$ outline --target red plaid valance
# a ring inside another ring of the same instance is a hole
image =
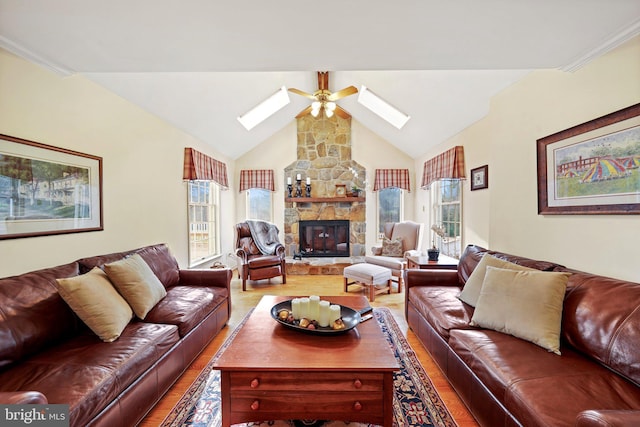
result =
[[[409,169],[375,169],[375,179],[373,191],[377,191],[382,189],[394,187],[404,189],[410,192],[410,186]]]
[[[442,179],[466,179],[465,171],[464,150],[463,146],[456,146],[425,162],[424,164],[421,188],[427,188],[433,182]]]
[[[253,188],[259,188],[271,191],[275,191],[274,180],[274,174],[273,170],[241,170],[240,175],[240,192]]]
[[[210,157],[192,148],[186,147],[184,153],[183,176],[183,180],[201,180],[214,181],[225,189],[228,189],[227,169],[226,164]]]

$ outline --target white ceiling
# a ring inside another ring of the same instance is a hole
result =
[[[640,33],[640,0],[407,0],[399,1],[361,0],[274,0],[270,1],[160,0],[0,0],[0,46],[62,74],[82,74],[235,159],[290,123],[310,101],[290,93],[291,103],[249,132],[235,119],[285,85],[313,93],[317,88],[316,71],[330,71],[330,90],[335,91],[350,85],[364,86],[412,117],[400,131],[356,102],[357,94],[337,102],[358,121],[414,158],[473,123],[488,112],[490,97],[534,69],[574,69]]]

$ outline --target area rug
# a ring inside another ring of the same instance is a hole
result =
[[[376,308],[373,315],[378,322],[401,368],[394,375],[394,396],[393,401],[394,427],[414,426],[435,427],[447,427],[457,425],[439,396],[421,364],[394,319],[390,310],[386,308]],[[220,382],[220,371],[212,369],[212,364],[233,339],[239,328],[239,326],[227,340],[161,424],[162,427],[221,427]],[[264,422],[240,424],[234,425],[240,427],[258,426],[291,427],[311,426],[336,427],[340,426],[359,427],[376,427],[370,424],[336,421],[280,420]]]

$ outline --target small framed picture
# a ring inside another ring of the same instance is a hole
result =
[[[471,191],[488,188],[488,164],[480,167],[471,170]]]
[[[336,184],[335,188],[336,190],[336,197],[346,197],[346,185],[342,184]]]

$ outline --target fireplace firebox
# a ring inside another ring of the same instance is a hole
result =
[[[299,221],[299,230],[300,255],[304,257],[330,257],[339,256],[350,257],[350,252],[349,238],[350,236],[349,229],[350,225],[348,220],[315,220],[311,221]]]

